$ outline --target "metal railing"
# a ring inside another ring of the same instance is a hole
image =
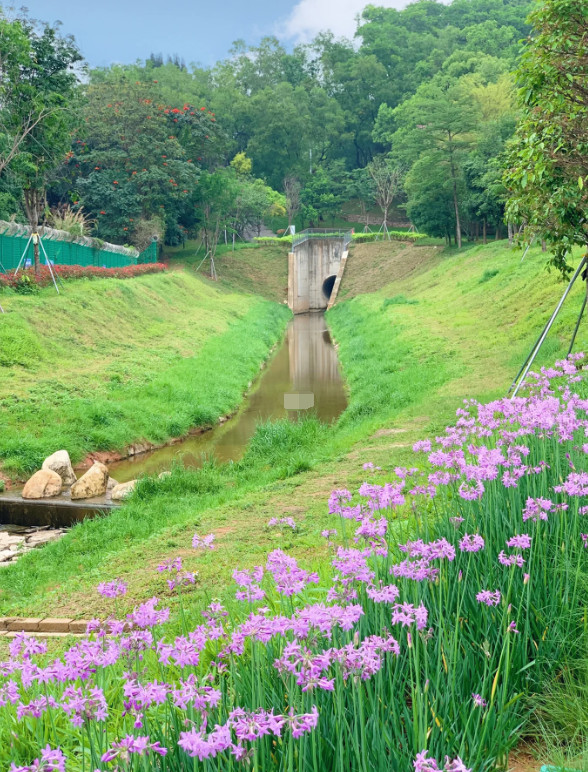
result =
[[[343,251],[349,245],[352,239],[352,231],[333,228],[309,228],[295,234],[292,239],[292,249],[293,251],[307,241],[317,239],[321,240],[326,239],[333,239],[342,240],[343,244]]]

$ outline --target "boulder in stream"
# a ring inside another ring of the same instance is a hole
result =
[[[119,501],[124,499],[131,494],[137,484],[137,480],[133,480],[116,485],[113,489],[111,493],[111,497],[113,501]]]
[[[71,496],[72,500],[85,499],[104,495],[106,491],[109,476],[107,467],[103,464],[99,462],[95,462],[89,470],[75,482],[71,489]]]
[[[111,477],[109,477],[107,484],[107,492],[112,491],[115,487],[119,485],[118,481]]]
[[[28,480],[23,489],[22,494],[22,499],[38,499],[54,497],[60,494],[62,487],[62,478],[54,471],[50,469],[42,469],[37,472]]]
[[[69,486],[73,485],[77,479],[71,463],[69,455],[66,450],[59,450],[54,453],[45,459],[42,465],[42,470],[51,470],[57,473],[61,478],[64,485]]]

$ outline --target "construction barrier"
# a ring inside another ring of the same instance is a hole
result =
[[[139,253],[135,250],[119,246],[102,243],[95,245],[92,239],[87,238],[76,240],[59,236],[69,236],[63,232],[47,229],[40,229],[42,241],[47,257],[52,264],[88,266],[115,268],[133,265],[157,262],[157,241],[151,242],[145,251]],[[29,243],[30,229],[20,226],[18,234],[0,233],[0,272],[6,272],[16,269],[26,249],[23,267],[30,266],[33,260],[33,243]],[[41,262],[45,263],[45,256],[41,250]],[[1,223],[0,228],[4,225],[10,225]]]

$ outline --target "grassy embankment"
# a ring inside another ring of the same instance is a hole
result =
[[[200,570],[200,582],[188,595],[195,611],[212,596],[231,597],[230,576],[234,567],[258,564],[273,545],[286,548],[322,571],[327,554],[318,533],[333,522],[326,513],[326,500],[333,487],[355,488],[366,476],[360,465],[369,460],[384,468],[374,481],[386,479],[385,470],[412,460],[411,445],[418,438],[435,432],[450,422],[463,397],[488,399],[502,394],[563,289],[554,276],[544,272],[541,251],[531,251],[524,262],[502,242],[447,256],[439,249],[385,244],[357,245],[349,262],[339,305],[328,315],[350,390],[350,406],[337,425],[329,430],[312,421],[297,425],[279,423],[260,428],[242,462],[221,468],[210,465],[199,471],[176,470],[165,481],[145,481],[131,501],[110,517],[76,526],[62,541],[30,554],[0,574],[0,610],[21,614],[105,614],[108,605],[93,590],[99,580],[120,576],[129,582],[128,606],[154,594],[166,594],[164,578],[153,569],[163,558],[183,555],[187,568]],[[575,288],[541,358],[546,362],[564,353],[580,301],[581,287]],[[218,550],[204,555],[193,553],[189,546],[194,530],[217,533]],[[268,518],[278,515],[293,515],[299,524],[297,534],[277,534],[266,529]],[[245,250],[230,259],[250,261],[257,250]],[[588,337],[582,328],[577,347],[584,348]]]
[[[260,364],[280,336],[289,315],[288,309],[254,296],[211,285],[185,270],[125,280],[70,281],[59,296],[49,287],[30,297],[4,292],[1,301],[6,313],[0,316],[0,460],[4,473],[21,476],[40,467],[43,457],[64,446],[76,462],[91,450],[120,450],[139,439],[157,443],[185,434],[191,427],[215,424],[219,417],[235,410]]]

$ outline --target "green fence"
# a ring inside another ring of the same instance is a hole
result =
[[[69,265],[92,266],[114,268],[132,265],[157,262],[157,243],[153,240],[145,251],[134,257],[131,255],[99,248],[95,248],[74,242],[58,240],[42,237],[43,245],[50,261],[57,265]],[[28,236],[11,236],[0,233],[0,272],[5,272],[16,269],[28,242]],[[30,242],[25,257],[25,261],[33,261],[33,246]],[[41,262],[45,263],[44,254],[41,250]]]

